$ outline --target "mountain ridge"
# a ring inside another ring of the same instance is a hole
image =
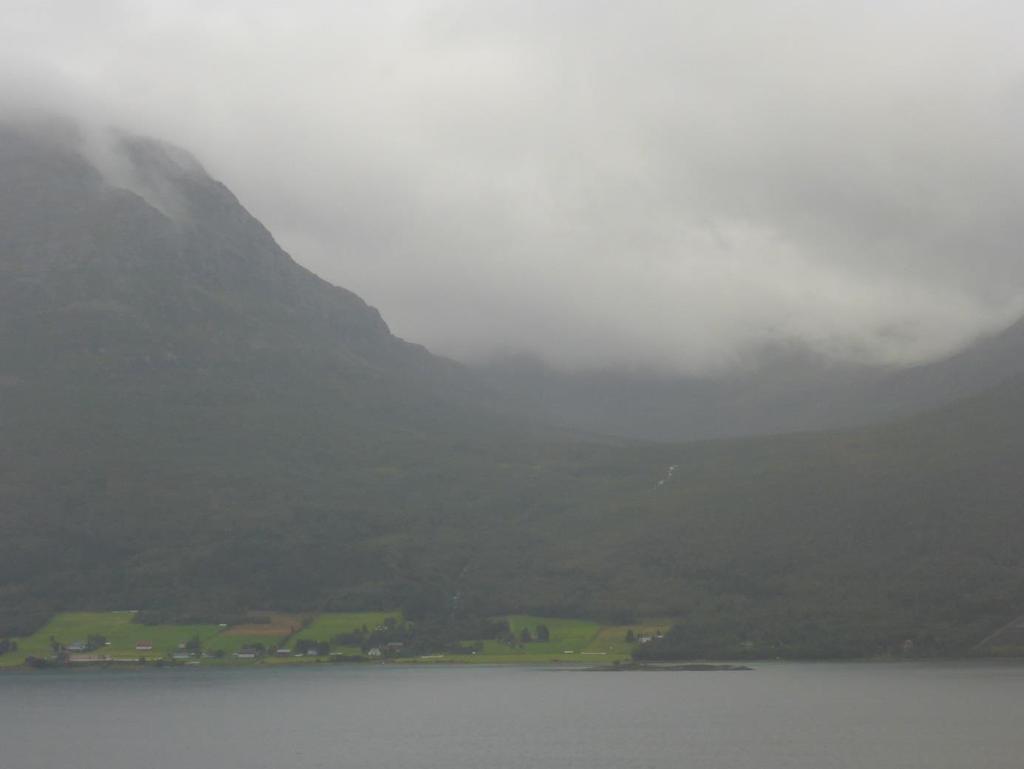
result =
[[[1024,482],[1024,380],[1011,377],[971,397],[887,424],[853,429],[662,445],[630,440],[599,440],[546,427],[534,415],[514,412],[467,368],[392,336],[377,311],[298,266],[222,185],[201,174],[159,183],[182,198],[176,221],[137,194],[111,185],[82,153],[0,129],[0,361],[0,635],[26,630],[57,609],[155,608],[178,616],[212,616],[259,606],[305,610],[404,609],[411,618],[459,611],[611,616],[670,613],[687,629],[690,651],[727,656],[860,656],[889,653],[911,638],[923,654],[962,653],[1024,607],[1024,557],[1015,547]],[[166,160],[156,143],[129,144],[155,174]]]
[[[977,394],[1024,373],[1024,322],[1022,318],[1004,329],[979,338],[965,348],[937,361],[908,366],[854,364],[831,361],[791,343],[763,349],[752,364],[721,375],[679,376],[661,372],[606,369],[583,371],[561,371],[528,354],[503,354],[473,366],[483,379],[525,410],[534,411],[570,429],[668,443],[683,441],[858,427],[904,417]]]

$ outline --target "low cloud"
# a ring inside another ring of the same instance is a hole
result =
[[[2,85],[8,107],[62,109],[83,118],[156,135],[189,148],[264,221],[298,260],[378,306],[396,333],[457,357],[474,358],[509,349],[534,351],[563,366],[642,365],[688,372],[722,369],[765,343],[796,340],[837,359],[908,362],[939,356],[1016,318],[1024,309],[1024,216],[1024,55],[1018,41],[1024,9],[1000,2],[789,3],[719,2],[309,2],[135,2],[44,0],[8,8],[0,38]]]

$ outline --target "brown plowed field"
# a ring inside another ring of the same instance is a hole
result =
[[[265,617],[270,619],[269,623],[258,622],[235,625],[224,631],[223,635],[230,636],[265,636],[283,638],[296,632],[302,627],[303,615],[272,612],[251,612],[252,616]]]

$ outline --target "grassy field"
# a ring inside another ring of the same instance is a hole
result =
[[[215,625],[145,625],[133,623],[133,612],[105,612],[101,613],[72,612],[57,614],[41,629],[29,637],[16,639],[19,647],[17,652],[0,656],[0,666],[20,665],[26,656],[48,657],[51,653],[50,637],[65,645],[78,641],[85,641],[89,635],[104,635],[110,644],[94,652],[112,657],[157,659],[175,651],[179,644],[197,636],[203,644],[216,636],[223,629]],[[153,644],[153,651],[136,651],[135,646],[140,640]]]
[[[599,624],[586,620],[564,619],[524,615],[512,615],[507,617],[512,633],[518,638],[525,627],[535,638],[537,625],[546,625],[549,631],[549,640],[545,642],[534,641],[512,649],[499,641],[485,641],[483,654],[493,656],[558,656],[563,657],[581,653],[597,636],[601,629]]]
[[[32,636],[17,639],[18,651],[0,656],[0,667],[20,666],[28,655],[44,658],[51,656],[51,637],[64,645],[86,640],[90,635],[103,635],[110,644],[90,653],[116,658],[157,660],[173,653],[181,643],[197,636],[205,651],[224,651],[226,662],[233,662],[233,653],[246,646],[260,643],[266,648],[281,643],[293,644],[298,640],[328,641],[333,637],[365,626],[372,630],[390,617],[401,620],[400,612],[324,613],[311,617],[291,614],[261,613],[271,618],[270,623],[250,623],[230,627],[215,625],[144,625],[133,622],[133,612],[70,612],[56,615]],[[628,658],[634,645],[625,641],[628,629],[639,635],[668,629],[672,620],[647,621],[628,626],[606,626],[587,620],[518,615],[505,617],[517,639],[526,627],[535,638],[538,625],[547,625],[550,639],[513,646],[497,641],[484,641],[482,651],[471,655],[428,655],[428,660],[479,663],[581,662],[600,664]],[[302,664],[316,662],[315,658],[280,658],[266,657],[260,664]],[[333,653],[353,655],[362,653],[357,647],[333,647]],[[152,643],[152,651],[136,651],[135,646],[140,640]],[[216,664],[214,660],[203,660],[203,664]]]
[[[400,612],[365,612],[361,613],[324,613],[319,615],[305,628],[301,630],[295,635],[293,640],[327,641],[339,634],[348,633],[365,626],[371,631],[390,617],[401,620],[402,616]]]
[[[603,626],[590,644],[581,651],[584,656],[606,656],[612,659],[624,659],[629,657],[636,644],[625,641],[627,632],[633,630],[634,636],[649,635],[667,631],[673,625],[671,620],[651,620],[626,626]]]
[[[288,634],[286,629],[282,634],[271,635],[267,633],[257,634],[231,634],[223,632],[209,639],[203,646],[204,650],[209,652],[222,651],[226,654],[230,655],[246,647],[262,645],[265,649],[278,644],[286,639]]]

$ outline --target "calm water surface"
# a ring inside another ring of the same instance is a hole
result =
[[[585,672],[543,668],[348,666],[318,666],[314,669],[23,672],[0,675],[0,769],[295,769],[330,768],[515,769],[571,767],[590,769],[849,769],[1022,769],[1024,760],[1024,666],[1008,664],[777,664],[756,664],[753,672]]]

